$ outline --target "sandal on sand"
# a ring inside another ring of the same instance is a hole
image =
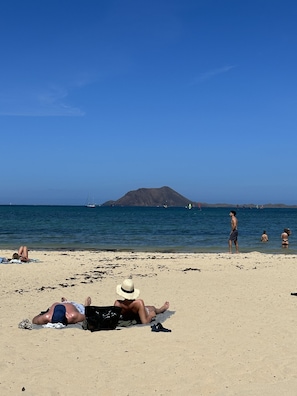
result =
[[[151,331],[156,332],[171,332],[171,330],[163,327],[161,323],[158,323],[151,326]]]
[[[32,324],[29,320],[30,319],[25,319],[21,321],[18,325],[19,328],[22,329],[26,329],[31,330],[33,329],[33,325]]]

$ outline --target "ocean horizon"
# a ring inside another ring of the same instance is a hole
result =
[[[0,205],[1,228],[0,233],[0,249],[16,249],[21,245],[26,245],[32,250],[104,250],[127,251],[164,252],[214,253],[223,253],[228,252],[228,239],[230,231],[230,210],[237,210],[239,237],[239,249],[241,253],[254,251],[277,254],[297,254],[297,245],[295,241],[295,226],[297,218],[297,208],[265,208],[261,209],[240,207],[195,207],[191,209],[170,207],[116,207],[98,206],[94,208],[88,208],[84,206],[40,205]],[[288,249],[282,248],[280,235],[285,227],[291,228],[290,244]],[[265,244],[260,241],[263,230],[267,231],[270,240]]]

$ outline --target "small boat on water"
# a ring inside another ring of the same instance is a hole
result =
[[[94,204],[88,203],[90,204],[86,204],[86,207],[89,208],[94,208],[97,206]]]
[[[91,201],[88,197],[87,203],[84,205],[88,208],[95,208],[96,206],[94,199],[94,197]]]

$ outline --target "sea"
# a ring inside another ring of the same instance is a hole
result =
[[[26,245],[32,250],[86,250],[109,251],[173,252],[188,253],[223,253],[228,252],[228,239],[230,231],[230,210],[237,210],[239,237],[239,249],[240,253],[256,251],[264,253],[281,254],[297,254],[297,239],[295,235],[297,220],[297,208],[265,208],[261,209],[251,208],[213,208],[205,207],[189,209],[185,208],[143,207],[105,207],[88,208],[84,206],[36,206],[0,205],[0,249],[16,249],[21,245]],[[280,236],[284,228],[290,228],[292,232],[289,248],[282,248]],[[266,244],[260,241],[263,230],[267,232],[269,240]]]

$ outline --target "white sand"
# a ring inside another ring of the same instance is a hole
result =
[[[59,252],[31,251],[29,256],[39,259],[40,263],[0,265],[1,282],[0,363],[0,395],[86,395],[185,395],[296,396],[297,390],[297,297],[291,296],[290,292],[297,292],[297,257],[292,255],[275,255],[254,253],[244,254],[168,254],[108,252]],[[17,324],[24,318],[30,319],[63,296],[82,303],[89,294],[94,305],[112,305],[117,297],[115,293],[116,285],[131,275],[146,304],[160,306],[168,299],[172,315],[162,324],[172,333],[152,333],[150,326],[139,326],[111,331],[90,332],[71,328],[62,329],[20,330]],[[0,256],[11,257],[12,251],[1,251]]]

